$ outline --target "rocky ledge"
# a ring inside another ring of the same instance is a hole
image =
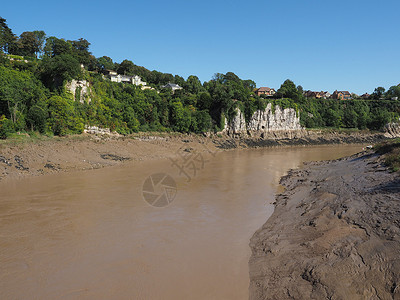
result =
[[[400,299],[400,181],[398,173],[389,173],[382,164],[378,155],[366,152],[355,156],[330,162],[308,164],[305,168],[291,172],[280,181],[287,190],[276,197],[276,208],[272,216],[253,236],[250,243],[252,254],[249,264],[250,272],[250,299]]]

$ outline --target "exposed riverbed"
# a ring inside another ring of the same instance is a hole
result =
[[[333,145],[329,146],[239,150],[217,153],[215,157],[208,155],[202,169],[188,182],[171,163],[169,159],[139,163],[129,162],[124,165],[95,170],[40,176],[0,182],[0,299],[248,299],[249,276],[248,265],[250,254],[249,241],[254,232],[261,227],[273,212],[274,195],[279,187],[278,181],[289,169],[299,167],[304,161],[334,159],[361,151],[362,145]],[[155,208],[147,204],[142,197],[142,184],[149,175],[161,172],[169,173],[175,180],[178,190],[175,200],[167,207]]]

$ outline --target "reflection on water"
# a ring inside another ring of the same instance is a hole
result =
[[[204,168],[189,183],[172,168],[169,160],[128,165],[92,171],[53,175],[0,183],[0,299],[246,299],[248,295],[248,260],[251,252],[248,246],[250,237],[267,219],[273,211],[274,194],[277,190],[280,177],[289,169],[298,167],[305,161],[337,158],[361,151],[361,145],[348,146],[331,146],[220,152],[215,158],[210,157]],[[178,191],[176,198],[167,208],[152,208],[142,199],[141,188],[144,181],[150,174],[163,172],[171,174],[177,183]]]

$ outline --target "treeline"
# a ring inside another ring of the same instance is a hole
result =
[[[382,100],[380,95],[379,100],[367,101],[356,100],[346,101],[305,99],[301,87],[288,80],[283,83],[274,98],[259,97],[254,94],[255,82],[251,80],[243,80],[231,72],[224,74],[217,73],[210,81],[202,83],[194,74],[185,80],[182,76],[148,70],[128,60],[116,64],[111,58],[106,56],[95,58],[89,50],[90,44],[86,39],[70,40],[54,37],[47,37],[44,31],[23,32],[18,38],[7,25],[5,18],[0,18],[0,138],[4,138],[17,131],[37,131],[44,134],[64,135],[71,133],[81,133],[86,125],[95,125],[109,128],[123,134],[127,134],[139,131],[166,131],[195,132],[218,131],[223,128],[226,119],[231,120],[239,107],[244,112],[247,121],[257,109],[263,109],[271,102],[284,108],[294,107],[300,115],[302,124],[307,127],[350,127],[380,129],[386,123],[397,118],[399,114],[399,102]],[[153,88],[144,90],[140,87],[129,84],[112,82],[101,75],[104,70],[113,70],[120,74],[138,75]],[[65,84],[73,79],[86,80],[91,84],[88,98],[81,101],[74,101],[74,96],[66,90]],[[160,88],[168,82],[180,85],[184,89],[173,91]]]
[[[297,105],[300,115],[300,120],[303,127],[310,128],[322,128],[326,127],[343,128],[352,128],[376,130],[382,129],[388,122],[399,121],[400,111],[400,102],[396,97],[400,97],[400,86],[395,86],[391,87],[386,94],[382,87],[377,87],[368,99],[356,98],[349,100],[319,99],[306,98],[303,94],[303,88],[295,85],[292,81],[286,80],[277,92],[275,96],[280,97],[286,97],[292,99]]]

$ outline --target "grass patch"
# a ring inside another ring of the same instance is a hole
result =
[[[400,170],[400,138],[398,138],[393,140],[385,142],[378,144],[374,147],[375,151],[383,157],[385,165],[390,168],[391,171],[396,172]]]
[[[318,127],[316,128],[306,128],[307,131],[314,132],[332,133],[349,134],[347,135],[356,134],[369,134],[378,133],[378,131],[373,131],[368,129],[348,128],[325,127]]]
[[[40,134],[39,132],[30,131],[25,133],[13,133],[5,139],[0,139],[0,146],[14,146],[31,143],[36,143],[46,141],[59,141],[72,140],[76,141],[89,140],[90,136],[83,135],[79,134],[69,135],[62,137],[44,134]]]

